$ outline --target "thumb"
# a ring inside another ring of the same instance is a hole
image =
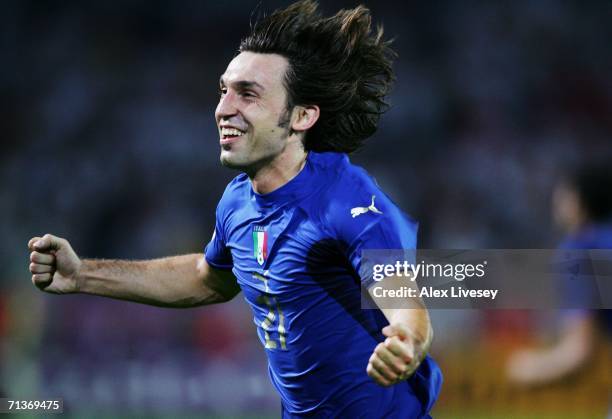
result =
[[[45,234],[44,236],[33,244],[35,250],[46,252],[45,251],[59,250],[62,245],[59,237],[54,236],[50,234]]]
[[[383,328],[382,331],[383,335],[387,337],[391,337],[396,336],[400,338],[402,340],[404,340],[410,336],[410,335],[403,325],[399,324],[395,324],[393,325],[389,325]]]

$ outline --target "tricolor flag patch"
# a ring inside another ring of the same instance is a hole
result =
[[[268,255],[268,232],[261,226],[255,226],[253,230],[253,238],[254,256],[257,261],[260,265],[263,265]]]

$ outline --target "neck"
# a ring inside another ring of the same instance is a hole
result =
[[[257,194],[267,194],[279,188],[291,180],[301,171],[305,164],[307,153],[299,143],[290,143],[282,153],[275,157],[253,173],[249,173],[253,189]]]

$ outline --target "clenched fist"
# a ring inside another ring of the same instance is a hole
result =
[[[386,337],[385,341],[377,345],[367,365],[367,374],[378,384],[386,387],[407,379],[411,376],[418,367],[424,357],[423,342],[417,342],[416,337],[412,334],[401,324],[386,326],[382,331]]]
[[[43,237],[33,237],[28,243],[28,247],[30,251],[30,262],[29,269],[32,274],[32,282],[39,288],[47,292],[58,294],[73,293],[78,291],[77,276],[81,265],[81,261],[72,248],[67,240],[46,233]]]

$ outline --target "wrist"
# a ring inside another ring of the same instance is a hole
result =
[[[409,376],[420,364],[426,356],[431,346],[433,339],[433,329],[429,321],[425,322],[413,322],[399,321],[394,324],[396,329],[402,330],[401,335],[405,336],[402,339],[411,346],[412,358],[410,372]]]
[[[418,364],[425,358],[430,349],[433,338],[433,331],[431,327],[429,327],[424,331],[419,331],[412,328],[407,327],[406,330],[409,336],[409,339],[412,341],[414,350],[414,358]]]
[[[415,372],[425,358],[430,348],[433,336],[433,332],[430,326],[424,334],[411,328],[406,328],[407,335],[407,339],[410,343],[412,347],[413,357],[406,371],[399,378],[400,382],[410,378]]]
[[[74,287],[74,293],[79,293],[83,292],[84,285],[85,279],[85,272],[86,260],[79,260],[77,264],[73,275]]]

